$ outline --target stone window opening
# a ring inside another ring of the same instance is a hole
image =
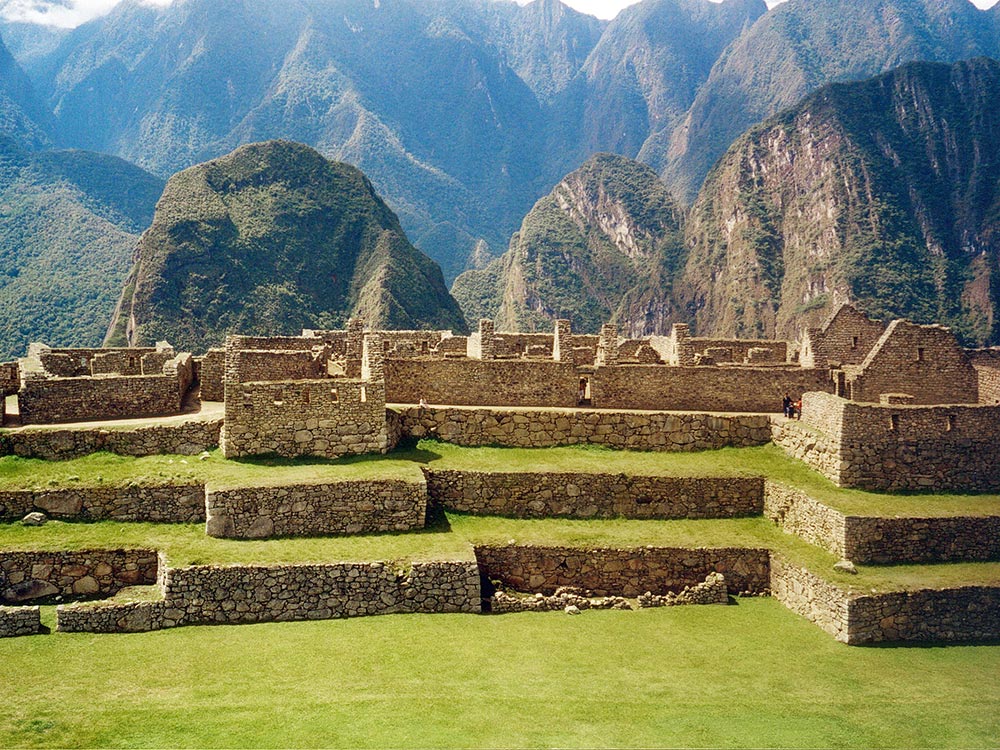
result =
[[[128,356],[128,366],[131,368],[135,368],[137,364],[137,362],[136,357],[132,356]]]
[[[950,432],[954,430],[956,423],[956,416],[950,413],[947,417],[946,428],[946,432]]]
[[[838,370],[836,380],[836,395],[842,398],[846,398],[847,394],[846,373]]]
[[[359,394],[360,402],[363,403],[367,402],[367,391],[366,386],[360,386],[360,390]]]
[[[420,350],[422,354],[428,354],[429,352],[429,343],[425,340],[421,342]]]
[[[579,379],[578,396],[578,406],[588,406],[592,404],[591,386],[590,377],[582,377]]]
[[[282,406],[284,402],[283,397],[283,392],[279,390],[275,392],[273,401],[274,405],[278,406]]]
[[[899,414],[890,414],[890,431],[899,431]]]
[[[917,362],[925,362],[925,347],[917,347]]]
[[[332,403],[339,403],[339,394],[337,388],[332,388],[330,392],[331,400]]]
[[[383,343],[383,353],[388,353],[390,349],[390,341],[388,340],[384,340]]]
[[[251,392],[247,391],[242,391],[242,403],[245,408],[252,408],[253,404]]]
[[[305,388],[302,393],[302,397],[303,403],[307,405],[310,404],[310,392],[308,388]]]

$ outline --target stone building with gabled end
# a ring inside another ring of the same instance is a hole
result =
[[[884,323],[872,320],[849,304],[845,303],[838,308],[821,328],[810,328],[805,331],[801,347],[799,362],[804,367],[811,368],[840,367],[846,365],[858,365],[862,363],[887,328]]]
[[[979,402],[977,373],[968,355],[948,328],[938,325],[918,325],[905,320],[894,320],[885,330],[859,366],[844,365],[847,390],[851,401],[877,403],[888,397],[916,405],[975,404]]]

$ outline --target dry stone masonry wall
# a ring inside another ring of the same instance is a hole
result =
[[[325,619],[408,612],[432,613],[451,612],[478,612],[481,608],[479,572],[474,560],[414,563],[409,571],[401,571],[391,564],[379,562],[310,565],[246,566],[197,566],[167,570],[163,580],[163,601],[131,604],[107,603],[59,607],[58,630],[70,632],[124,632],[200,624],[227,624]]]
[[[69,598],[82,598],[112,595],[127,586],[156,583],[159,564],[157,552],[149,550],[131,549],[127,550],[90,550],[66,552],[48,551],[31,552],[17,551],[0,552],[0,603],[17,603],[27,601],[50,600],[56,597]]]
[[[496,546],[476,546],[476,557],[484,577],[501,582],[502,587],[518,591],[550,595],[563,586],[579,587],[586,595],[636,597],[646,592],[657,594],[675,593],[704,581],[709,572],[718,572],[724,576],[730,593],[764,594],[768,589],[770,573],[769,553],[766,549],[734,548],[685,549],[647,547],[626,549],[553,547],[522,545]]]
[[[0,638],[32,635],[41,631],[40,609],[36,606],[28,607],[6,607],[0,606]]]
[[[395,480],[369,480],[313,484],[299,484],[276,487],[254,487],[231,489],[210,489],[207,494],[207,534],[217,537],[246,538],[264,538],[276,536],[371,533],[409,531],[425,527],[427,496],[426,483]]]
[[[562,445],[593,444],[635,450],[671,451],[695,451],[729,446],[746,447],[767,444],[771,438],[770,419],[765,415],[744,415],[689,413],[653,413],[571,410],[513,410],[481,408],[477,409],[438,407],[398,407],[399,432],[415,438],[431,437],[463,446],[549,447]]]
[[[638,476],[619,474],[438,471],[426,470],[429,497],[435,502],[449,509],[462,512],[530,518],[565,516],[585,518],[718,518],[760,515],[763,501],[763,478],[756,477],[715,478]]]
[[[194,523],[205,519],[205,489],[203,484],[187,484],[102,486],[84,486],[71,488],[0,491],[0,519],[16,520],[33,511],[41,511],[53,518],[67,520],[172,523]]]
[[[219,446],[222,423],[220,419],[194,419],[177,424],[144,426],[131,429],[76,428],[70,429],[44,428],[29,428],[0,432],[0,455],[13,455],[50,460],[67,460],[102,451],[128,456],[169,455],[194,455]]]
[[[775,441],[797,458],[805,461],[839,485],[879,491],[915,490],[920,491],[995,491],[1000,485],[1000,440],[996,439],[1000,416],[1000,406],[975,405],[927,406],[860,404],[822,393],[810,393],[804,398],[802,422],[806,432],[797,424],[786,422],[776,429]]]

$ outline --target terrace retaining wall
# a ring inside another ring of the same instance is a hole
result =
[[[581,444],[597,444],[622,449],[666,451],[696,451],[730,446],[747,447],[767,444],[772,439],[768,415],[647,412],[615,412],[611,411],[506,409],[398,406],[399,431],[402,435],[417,438],[431,437],[462,446],[546,447]]]
[[[131,429],[113,429],[86,427],[70,429],[20,429],[0,433],[0,455],[13,455],[50,460],[65,460],[84,456],[101,451],[130,456],[166,455],[194,455],[218,446],[223,419],[211,420],[194,420],[180,423],[148,426]]]
[[[387,563],[339,563],[316,565],[236,566],[199,566],[167,570],[163,578],[164,601],[155,602],[93,604],[58,607],[58,630],[70,632],[127,632],[199,624],[223,624],[326,619],[408,612],[432,613],[481,611],[480,578],[475,561],[415,562],[407,573]]]
[[[41,628],[40,610],[38,606],[20,607],[6,607],[0,606],[0,638],[32,635],[40,632]]]
[[[564,516],[587,518],[723,518],[756,515],[762,513],[764,481],[761,477],[714,478],[638,476],[622,474],[442,471],[425,469],[429,498],[447,508],[462,512],[529,518]]]
[[[16,551],[0,552],[0,603],[16,603],[24,601],[43,601],[57,598],[81,598],[113,595],[126,586],[155,584],[160,565],[156,551],[140,549],[119,549],[115,550],[50,551]]]
[[[427,500],[426,483],[397,480],[366,480],[308,484],[298,484],[275,487],[254,487],[227,489],[209,489],[206,496],[207,519],[206,532],[214,537],[261,538],[276,536],[367,533],[416,530],[425,527]]]
[[[685,587],[700,584],[711,571],[724,574],[729,593],[761,594],[768,590],[770,576],[769,553],[766,549],[732,548],[685,549],[644,547],[623,549],[550,547],[525,545],[495,546],[476,546],[476,556],[483,575],[517,591],[550,595],[563,585],[583,588],[589,595],[634,597],[648,591],[657,594],[678,593]]]
[[[151,486],[139,485],[77,487],[56,489],[0,491],[0,519],[13,520],[22,518],[31,511],[42,511],[52,518],[93,521],[100,520],[112,520],[124,522],[192,523],[205,520],[205,488],[203,484],[192,483]]]

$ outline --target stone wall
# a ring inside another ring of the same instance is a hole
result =
[[[919,491],[997,491],[1000,487],[1000,442],[995,438],[1000,432],[1000,406],[919,406],[859,404],[825,394],[811,393],[804,398],[802,421],[819,434],[811,451],[803,435],[794,441],[779,435],[778,443],[841,486],[880,491],[914,490]],[[785,427],[786,433],[798,428]]]
[[[726,339],[699,337],[691,337],[689,340],[694,352],[698,354],[706,354],[708,349],[728,349],[731,357],[728,361],[739,363],[746,361],[749,357],[750,349],[768,349],[771,353],[771,360],[775,362],[786,362],[788,358],[788,343],[784,341],[772,340]]]
[[[67,429],[23,429],[0,432],[0,455],[14,455],[52,460],[62,460],[80,457],[100,451],[132,456],[167,454],[193,455],[219,446],[222,418],[213,420],[192,420],[180,423],[111,430],[96,427]]]
[[[994,365],[990,366],[982,366],[976,367],[978,382],[979,402],[983,404],[1000,404],[1000,361]]]
[[[847,558],[859,563],[867,561],[850,556],[847,547],[847,521],[843,514],[812,498],[802,491],[771,481],[766,481],[764,493],[764,514],[785,531],[823,548],[842,558]]]
[[[1000,516],[930,517],[896,518],[882,517],[847,516],[845,520],[845,549],[843,556],[855,562],[875,564],[928,563],[936,562],[1000,560]]]
[[[763,479],[759,477],[699,478],[640,476],[620,474],[439,471],[425,468],[429,498],[448,509],[462,512],[530,518],[565,516],[585,518],[719,518],[760,515],[763,503]]]
[[[391,564],[379,562],[308,565],[247,566],[198,566],[168,570],[163,578],[164,601],[133,604],[118,603],[79,605],[57,608],[59,631],[121,632],[200,624],[226,624],[325,619],[408,612],[432,613],[481,611],[480,578],[475,561],[415,562],[409,571],[401,571]]]
[[[766,415],[734,415],[687,413],[654,413],[570,410],[488,409],[434,407],[422,408],[413,406],[390,411],[390,416],[398,422],[401,435],[417,438],[432,437],[463,446],[549,447],[562,445],[593,444],[633,450],[674,451],[695,451],[729,446],[746,447],[767,444],[771,438],[770,420]]]
[[[8,362],[4,363],[0,363],[0,397],[5,397],[16,393],[20,385],[20,370],[17,362]]]
[[[16,520],[33,511],[42,511],[54,519],[91,521],[110,520],[126,522],[192,523],[205,520],[205,487],[201,484],[137,485],[131,484],[122,486],[83,486],[70,488],[31,490],[0,490],[0,519]]]
[[[40,632],[41,628],[40,610],[38,606],[9,608],[0,606],[0,638],[32,635]]]
[[[849,643],[849,600],[845,591],[801,567],[790,563],[779,554],[772,554],[770,564],[770,594],[792,611],[803,616],[840,641]]]
[[[18,396],[22,424],[35,424],[163,416],[180,413],[182,397],[178,377],[163,375],[147,376],[115,376],[62,378],[24,377]]]
[[[579,382],[581,377],[589,379],[592,407],[604,409],[670,410],[736,412],[780,412],[783,394],[788,393],[796,398],[806,391],[832,391],[834,386],[827,370],[813,370],[796,367],[674,367],[662,365],[628,365],[600,367],[581,374],[573,363],[538,360],[458,360],[390,359],[385,362],[387,402],[412,405],[423,400],[430,404],[453,405],[574,407],[578,405]]]
[[[999,639],[1000,635],[1000,588],[971,586],[939,590],[926,590],[859,596],[849,601],[849,644],[856,645],[885,642],[955,642]]]
[[[23,601],[51,600],[56,597],[69,598],[81,598],[113,595],[123,587],[156,583],[159,562],[157,552],[149,550],[118,550],[51,551],[12,551],[0,552],[0,603],[15,603]]]
[[[589,595],[635,597],[648,591],[656,594],[677,593],[685,587],[700,584],[711,571],[724,574],[730,593],[765,593],[769,585],[769,552],[765,549],[724,548],[692,549],[646,547],[625,549],[548,547],[511,545],[507,546],[477,546],[476,555],[483,576],[501,582],[505,588],[528,593],[552,594],[561,586],[579,587]]]
[[[206,499],[207,515],[207,533],[214,537],[259,538],[279,536],[370,533],[414,530],[425,527],[427,496],[426,483],[395,480],[368,480],[312,484],[298,484],[279,487],[252,487],[232,489],[209,489]]]
[[[235,398],[227,392],[221,447],[226,458],[264,454],[275,454],[289,457],[311,455],[327,457],[374,452],[384,453],[393,446],[389,445],[383,384],[379,381],[336,379],[241,383]]]
[[[847,381],[851,399],[858,402],[879,403],[881,394],[892,393],[905,393],[913,397],[913,403],[920,405],[947,404],[978,404],[978,376],[968,357],[949,329],[936,325],[917,325],[904,320],[894,320],[854,374],[850,372]]]
[[[807,331],[800,356],[800,363],[805,367],[823,367],[861,364],[883,334],[886,327],[883,323],[870,320],[864,315],[848,305],[842,305],[831,317],[823,328],[812,328]]]
[[[225,354],[225,348],[214,348],[208,350],[201,360],[200,377],[200,396],[202,401],[211,401],[220,402],[224,400]]]

